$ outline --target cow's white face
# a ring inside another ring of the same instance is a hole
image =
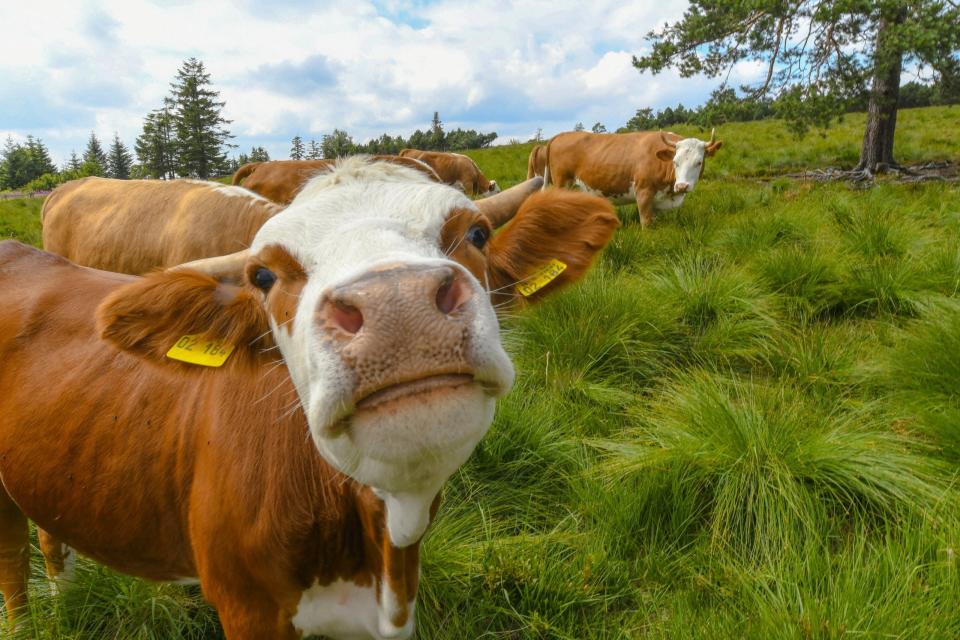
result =
[[[261,288],[276,341],[299,394],[314,439],[322,455],[335,467],[381,493],[388,505],[388,523],[393,541],[401,547],[415,541],[427,527],[430,504],[443,482],[467,458],[492,421],[496,399],[510,389],[515,370],[501,344],[497,319],[485,288],[464,266],[445,256],[440,234],[449,217],[478,215],[476,206],[463,194],[400,165],[349,160],[333,173],[320,176],[307,185],[288,208],[267,222],[255,236],[246,270],[248,281]],[[469,227],[458,242],[478,244],[490,236],[489,223]]]
[[[678,193],[686,193],[691,192],[702,174],[704,161],[706,156],[707,143],[695,138],[687,138],[677,142],[676,149],[673,159],[675,174],[674,191]]]

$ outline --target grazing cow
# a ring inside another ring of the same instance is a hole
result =
[[[249,246],[255,234],[267,220],[281,211],[282,207],[240,187],[193,180],[119,180],[95,177],[88,177],[60,185],[46,200],[41,211],[43,247],[84,266],[124,273],[142,274],[159,267],[166,267],[201,258],[231,253]]]
[[[531,151],[528,160],[528,164],[527,179],[544,175],[545,165],[545,157],[546,145],[541,144],[535,146]]]
[[[559,190],[539,192],[539,179],[475,204],[462,193],[407,167],[355,157],[311,182],[292,205],[266,222],[247,251],[136,277],[88,269],[11,240],[0,243],[0,478],[0,587],[11,618],[26,601],[29,547],[28,517],[36,523],[53,573],[74,549],[122,572],[164,581],[196,578],[219,614],[228,640],[286,639],[312,633],[335,638],[407,638],[413,633],[421,538],[436,512],[442,483],[464,462],[490,425],[496,401],[513,385],[514,369],[501,344],[494,304],[510,300],[515,288],[533,301],[581,277],[619,224],[609,202],[594,196]],[[239,286],[225,284],[207,274],[235,272]],[[513,217],[495,236],[492,227]]]
[[[441,181],[459,188],[467,194],[473,196],[485,197],[501,192],[495,180],[488,180],[473,160],[463,154],[428,151],[423,151],[415,149],[404,149],[399,153],[400,157],[411,158],[424,162],[435,170]]]
[[[232,185],[240,185],[274,202],[285,205],[291,203],[298,192],[307,181],[321,172],[330,170],[334,164],[334,160],[286,160],[248,163],[239,168],[232,178]],[[431,168],[425,164],[415,160],[395,156],[381,155],[373,158],[404,164],[421,171],[439,181],[439,179]]]
[[[695,138],[683,138],[675,134],[644,132],[616,134],[596,134],[588,132],[568,132],[557,135],[547,144],[546,155],[545,183],[566,186],[574,184],[585,191],[605,196],[621,203],[636,201],[643,227],[652,223],[656,211],[680,207],[686,194],[691,192],[703,172],[705,158],[713,156],[723,143],[716,139],[714,130],[709,141],[704,142]]]

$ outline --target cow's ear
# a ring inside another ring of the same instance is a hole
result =
[[[153,273],[117,289],[101,303],[97,310],[97,322],[101,337],[120,349],[157,363],[174,364],[174,360],[167,357],[168,352],[186,336],[194,336],[193,342],[185,341],[189,345],[201,344],[206,341],[215,341],[226,347],[232,346],[233,350],[226,362],[233,365],[257,364],[263,357],[264,350],[273,346],[269,323],[264,308],[255,291],[219,282],[208,275],[193,270],[172,270]],[[184,365],[200,371],[206,366]]]
[[[660,160],[666,162],[672,162],[675,156],[675,149],[669,148],[667,149],[661,149],[656,153],[656,157]]]
[[[578,192],[559,189],[551,189],[534,194],[526,199],[513,220],[488,243],[488,271],[489,285],[497,300],[509,297],[517,299],[537,300],[581,278],[590,266],[594,258],[606,245],[620,224],[612,206],[606,199]]]
[[[706,156],[709,157],[713,156],[723,145],[723,140],[717,140],[713,142],[706,145],[705,152]]]

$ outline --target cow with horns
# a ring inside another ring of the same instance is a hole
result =
[[[636,202],[642,225],[647,226],[653,222],[656,211],[678,208],[703,174],[705,159],[714,155],[723,144],[712,130],[710,141],[682,137],[674,133],[648,132],[601,134],[586,132],[567,132],[559,134],[548,142],[545,153],[544,183],[565,186],[574,185],[587,192],[602,195],[620,203]]]
[[[57,574],[75,550],[125,573],[166,581],[198,579],[205,597],[216,607],[228,640],[295,639],[303,634],[356,639],[408,638],[413,633],[421,538],[438,510],[440,486],[467,458],[490,426],[496,401],[511,388],[515,371],[502,345],[494,306],[521,294],[533,301],[581,277],[619,224],[609,202],[591,195],[555,190],[539,192],[539,178],[478,203],[410,167],[355,157],[310,181],[290,206],[267,220],[244,251],[138,277],[88,269],[14,241],[0,242],[0,388],[0,587],[10,616],[26,603],[31,519],[37,526],[49,573]]]

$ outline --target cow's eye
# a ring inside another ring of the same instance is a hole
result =
[[[468,241],[479,249],[482,249],[485,245],[489,238],[489,233],[487,229],[479,225],[473,225],[467,232],[465,236],[466,240]]]
[[[253,275],[253,284],[258,288],[265,292],[269,291],[275,282],[276,280],[276,275],[268,269],[264,267],[258,267]]]

